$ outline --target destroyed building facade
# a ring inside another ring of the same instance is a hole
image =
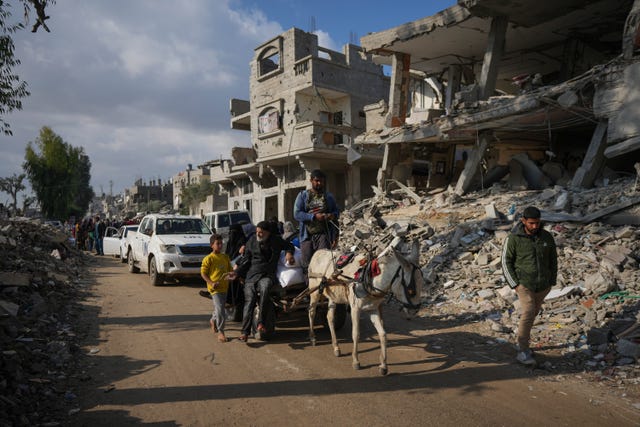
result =
[[[389,78],[384,75],[382,67],[373,63],[360,47],[346,44],[341,53],[318,46],[317,35],[293,28],[256,47],[251,63],[250,88],[250,100],[231,99],[231,128],[251,132],[252,149],[235,148],[231,158],[212,169],[211,181],[221,185],[229,194],[228,209],[248,209],[255,220],[276,217],[282,220],[292,220],[293,203],[300,190],[307,187],[311,170],[321,168],[327,175],[327,187],[348,206],[372,194],[371,186],[375,183],[383,152],[380,147],[352,147],[353,139],[365,129],[364,106],[385,98],[389,91]]]
[[[367,131],[355,140],[363,146],[385,146],[385,155],[378,177],[378,187],[385,189],[392,179],[420,188],[433,188],[452,184],[457,194],[488,186],[506,177],[512,189],[539,189],[555,184],[577,188],[589,188],[609,170],[632,173],[640,147],[640,125],[636,117],[640,102],[637,88],[640,83],[640,63],[638,59],[640,2],[632,0],[546,1],[459,0],[457,4],[434,15],[362,37],[361,43],[366,52],[374,54],[374,62],[391,66],[391,84],[387,102],[381,100],[366,107]]]

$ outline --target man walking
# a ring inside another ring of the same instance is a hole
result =
[[[535,318],[539,313],[545,297],[556,283],[557,277],[557,252],[553,236],[541,227],[541,215],[540,210],[532,206],[525,208],[520,222],[514,228],[505,241],[502,254],[502,264],[504,275],[510,287],[515,290],[520,301],[520,317],[517,336],[518,346],[517,361],[526,365],[535,365],[536,363],[529,345],[531,331]]]
[[[334,196],[329,192],[325,190],[326,176],[323,171],[316,169],[311,172],[310,177],[311,188],[301,191],[296,198],[294,206],[294,217],[299,223],[299,237],[301,253],[301,263],[306,276],[309,263],[314,253],[319,249],[331,249],[337,242],[338,232],[332,221],[337,220],[339,212]]]

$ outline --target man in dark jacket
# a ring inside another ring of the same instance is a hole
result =
[[[242,331],[239,339],[246,342],[251,331],[251,326],[253,318],[253,313],[257,300],[257,293],[261,294],[259,298],[260,316],[258,320],[257,329],[261,333],[266,331],[262,316],[269,301],[269,289],[278,282],[276,276],[277,264],[282,250],[286,251],[286,263],[292,266],[295,262],[294,255],[294,248],[292,244],[284,241],[281,237],[271,230],[270,222],[262,221],[256,225],[256,233],[247,242],[244,252],[245,261],[237,270],[238,275],[245,278],[244,293],[245,300],[243,314]]]
[[[518,349],[517,360],[526,365],[535,365],[535,360],[529,346],[530,335],[535,317],[540,311],[545,297],[556,283],[557,273],[557,256],[556,247],[553,236],[541,227],[541,212],[535,207],[531,206],[524,209],[521,222],[517,224],[505,241],[502,254],[502,264],[504,275],[510,287],[515,289],[520,301],[520,318],[518,328]]]

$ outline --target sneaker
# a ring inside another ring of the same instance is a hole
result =
[[[531,350],[526,350],[517,353],[517,357],[516,358],[519,363],[530,366],[535,365],[536,363]]]

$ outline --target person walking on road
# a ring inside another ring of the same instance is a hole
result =
[[[545,297],[556,283],[557,277],[557,253],[556,246],[553,236],[541,227],[541,213],[538,208],[531,206],[525,208],[520,222],[514,228],[505,240],[502,253],[502,264],[504,275],[510,287],[515,290],[520,301],[520,317],[517,334],[518,353],[516,357],[518,362],[527,365],[535,365],[536,361],[530,346],[530,339],[531,331],[535,318],[540,312]]]
[[[103,240],[105,235],[106,229],[106,225],[103,219],[102,221],[99,216],[96,216],[95,231],[95,243],[96,255],[104,255],[103,248]]]
[[[297,195],[294,206],[294,217],[299,223],[299,237],[302,267],[306,278],[309,263],[314,253],[319,249],[332,249],[337,243],[338,231],[332,221],[338,220],[339,212],[334,196],[330,192],[325,191],[326,177],[325,173],[318,169],[311,171],[310,178],[311,188],[303,190]]]
[[[213,251],[203,259],[201,266],[201,276],[206,283],[213,303],[213,311],[210,320],[210,325],[213,332],[218,334],[218,341],[222,342],[226,342],[225,327],[226,317],[225,304],[229,285],[229,281],[235,279],[235,274],[232,270],[231,262],[228,255],[222,252],[223,242],[223,237],[219,234],[213,234],[210,238],[210,245]]]

